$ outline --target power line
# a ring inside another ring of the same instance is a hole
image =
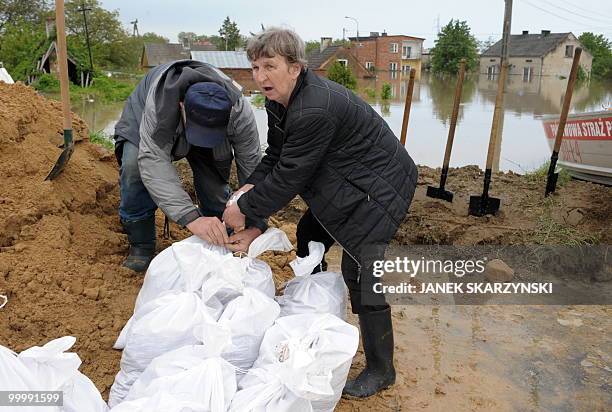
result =
[[[576,21],[559,15],[555,13],[540,7],[526,0],[523,0],[524,3],[529,5],[546,13],[554,16],[563,20],[576,24],[583,26],[585,26],[585,23]],[[609,26],[602,26],[598,27],[592,27],[589,29],[608,29],[611,27]]]
[[[612,27],[612,20],[606,19],[602,19],[588,16],[578,13],[566,8],[557,5],[547,0],[540,0],[551,6],[556,8],[567,12],[573,15],[588,19],[589,20],[598,20],[611,25]]]
[[[603,15],[599,12],[597,11],[593,11],[577,6],[570,2],[566,0],[558,0],[568,5],[584,12],[589,13],[608,18],[612,18],[611,16]]]

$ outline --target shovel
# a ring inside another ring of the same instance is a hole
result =
[[[493,159],[497,142],[497,138],[501,116],[503,115],[503,97],[507,74],[508,64],[506,61],[502,66],[498,83],[498,87],[492,124],[485,171],[483,192],[481,196],[475,195],[470,196],[469,211],[469,215],[482,216],[489,214],[494,215],[499,211],[500,205],[500,198],[490,197],[488,193],[491,180]]]
[[[463,84],[465,72],[465,66],[466,60],[464,59],[460,60],[459,72],[459,76],[457,81],[453,105],[453,109],[451,117],[451,121],[447,140],[440,180],[440,187],[428,186],[426,194],[428,197],[441,199],[449,202],[453,202],[453,193],[444,189],[447,178],[450,159],[455,132]]]
[[[579,60],[582,52],[582,48],[576,48],[574,55],[565,95],[554,144],[553,151],[551,157],[549,169],[547,175],[547,182],[545,192],[545,196],[547,196],[551,193],[555,192],[558,178],[558,173],[555,172],[559,152],[563,136],[570,105],[579,65]]]
[[[411,69],[410,71],[406,97],[404,110],[400,140],[401,145],[405,147],[407,129],[410,113],[413,93],[416,71],[415,69]]]
[[[56,17],[57,47],[59,74],[63,119],[63,133],[64,141],[63,150],[55,164],[45,180],[52,180],[61,174],[69,160],[74,150],[74,145],[72,135],[72,123],[70,107],[70,102],[68,78],[67,55],[64,14],[64,4],[63,0],[56,0]]]

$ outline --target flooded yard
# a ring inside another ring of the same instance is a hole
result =
[[[541,122],[542,115],[559,115],[564,95],[567,80],[550,77],[536,77],[524,82],[522,76],[510,76],[505,97],[505,112],[501,150],[496,159],[500,170],[521,173],[535,169],[551,157]],[[432,75],[424,74],[415,84],[406,145],[409,152],[418,164],[434,167],[441,166],[452,106],[456,78],[449,76],[442,78]],[[497,79],[485,75],[474,74],[466,77],[450,165],[456,167],[474,164],[484,168],[497,86]],[[383,73],[378,80],[363,80],[358,83],[358,92],[365,96],[367,88],[379,97],[383,82],[391,85],[391,99],[385,102],[377,98],[368,101],[382,115],[396,134],[400,135],[407,81],[399,72],[395,78],[389,73]],[[108,135],[113,135],[114,126],[121,113],[123,103],[104,104],[100,102],[84,100],[73,104],[73,108],[87,123],[92,131],[101,131]],[[573,97],[572,112],[596,111],[612,104],[612,84],[593,81],[576,86]],[[254,108],[261,140],[265,145],[267,129],[267,118],[264,108]]]

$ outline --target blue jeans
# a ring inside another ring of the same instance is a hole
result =
[[[202,215],[221,217],[230,193],[228,184],[231,164],[231,159],[224,161],[215,161],[210,150],[192,147],[187,157],[194,176],[194,185],[199,202],[199,207]],[[116,151],[117,158],[120,159],[120,197],[119,215],[122,220],[129,221],[136,221],[146,219],[154,216],[157,206],[149,194],[142,181],[138,166],[138,147],[126,140],[117,144]]]

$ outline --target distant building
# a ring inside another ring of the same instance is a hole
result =
[[[369,70],[389,72],[392,80],[408,74],[411,68],[415,68],[417,80],[420,76],[422,63],[421,59],[422,55],[423,45],[424,38],[415,37],[406,35],[389,35],[384,31],[381,35],[377,32],[371,32],[369,36],[363,37],[350,37],[351,46],[351,50],[361,64]]]
[[[148,70],[161,64],[164,64],[175,60],[188,59],[190,58],[189,50],[184,48],[182,44],[176,43],[144,43],[143,50],[141,57],[141,68]]]
[[[576,47],[582,47],[583,51],[580,60],[580,65],[589,76],[592,68],[592,55],[584,49],[578,40],[571,32],[565,33],[552,33],[547,30],[543,30],[536,35],[525,31],[518,35],[511,35],[509,41],[509,75],[522,75],[524,81],[530,81],[535,76],[569,76],[574,52]],[[502,41],[500,40],[484,52],[480,58],[480,72],[491,76],[499,73]]]
[[[245,51],[197,51],[191,50],[191,59],[211,64],[218,68],[227,75],[241,85],[247,90],[256,90],[252,76],[252,71],[251,64],[248,59]]]
[[[322,37],[319,50],[312,52],[307,56],[307,60],[309,69],[322,76],[326,77],[328,70],[335,62],[339,62],[341,65],[349,67],[354,75],[358,78],[367,78],[374,77],[373,72],[368,70],[361,64],[350,50],[340,45],[331,46],[331,38],[326,37]]]

